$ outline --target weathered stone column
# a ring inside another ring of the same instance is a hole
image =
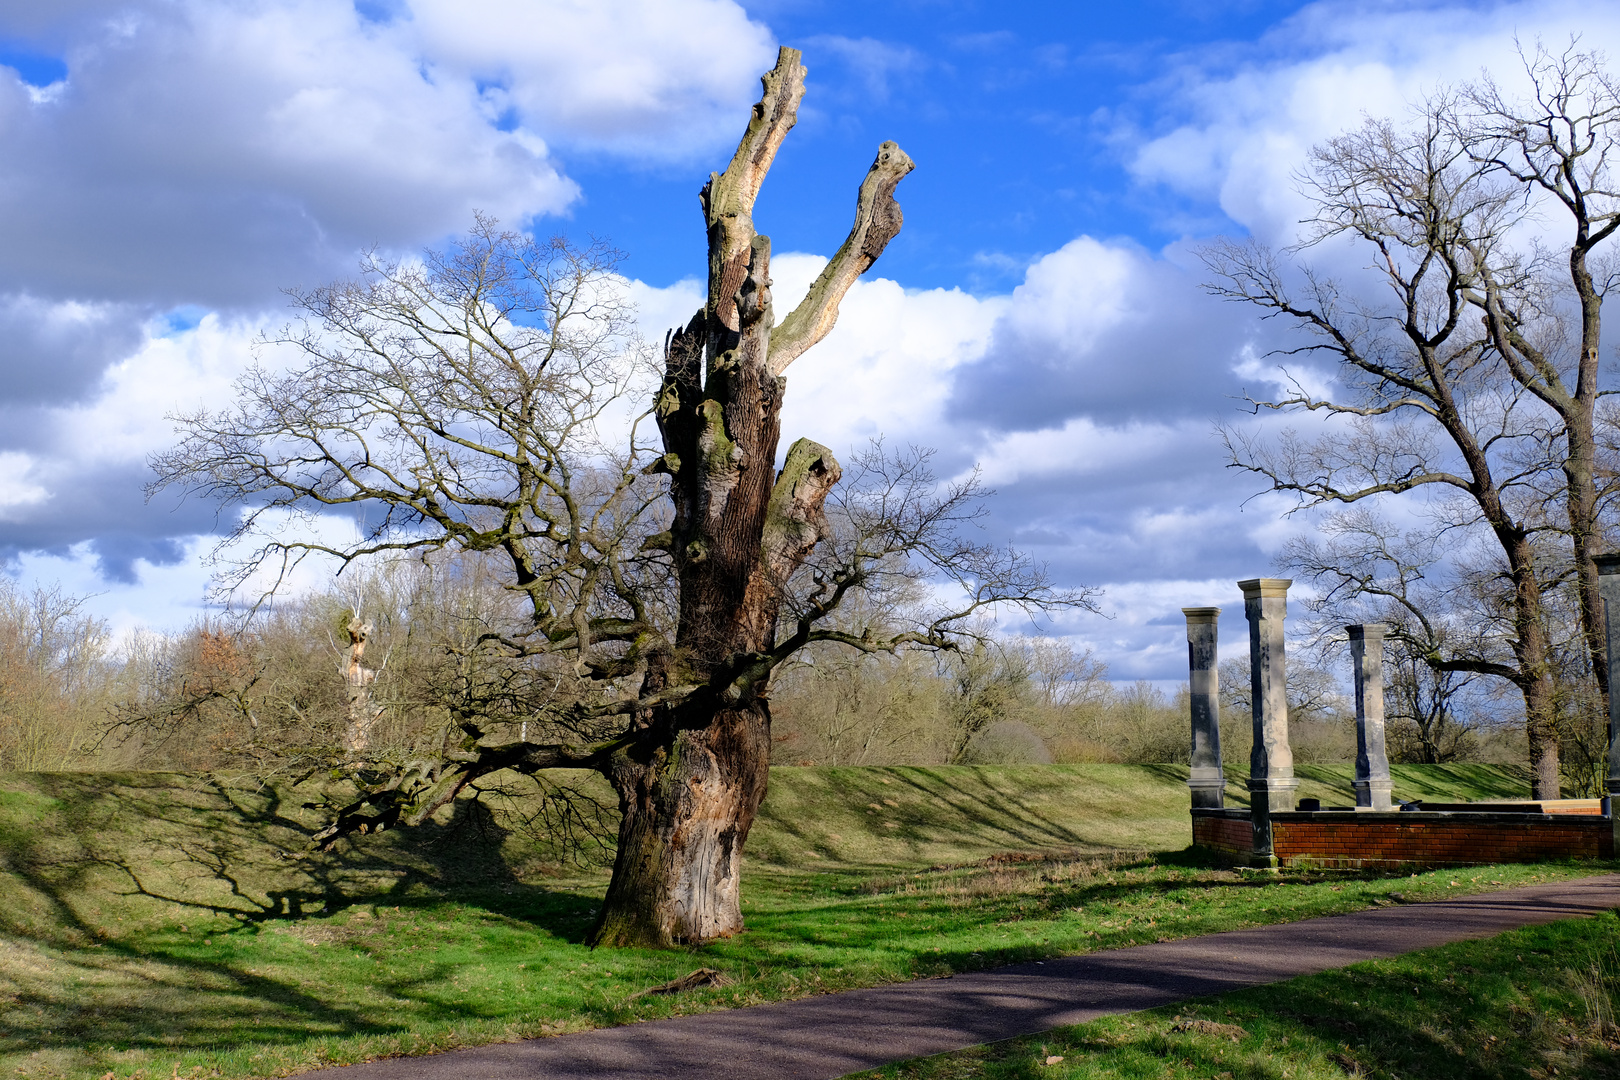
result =
[[[1357,808],[1379,811],[1392,809],[1392,786],[1386,748],[1382,665],[1384,636],[1388,627],[1377,623],[1347,626],[1354,671],[1357,733],[1357,753],[1354,786]]]
[[[1297,786],[1288,739],[1284,629],[1289,579],[1253,579],[1237,582],[1245,597],[1245,611],[1250,630],[1251,688],[1253,739],[1248,786],[1253,827],[1253,853],[1256,859],[1274,862],[1271,813],[1293,810],[1293,796]]]
[[[1224,806],[1224,778],[1220,745],[1217,655],[1218,633],[1217,621],[1221,609],[1217,607],[1182,608],[1187,624],[1191,733],[1191,773],[1188,781],[1193,808],[1220,808]]]
[[[1615,831],[1616,852],[1620,852],[1620,807],[1615,800],[1620,800],[1620,554],[1612,553],[1596,557],[1601,597],[1604,601],[1606,632],[1608,679],[1610,689],[1608,707],[1608,772],[1606,784]]]

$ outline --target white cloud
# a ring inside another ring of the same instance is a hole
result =
[[[692,154],[732,141],[772,55],[770,35],[731,0],[532,0],[401,3],[390,20],[368,20],[353,5],[315,0],[84,0],[0,11],[0,35],[64,64],[67,75],[47,87],[27,85],[11,67],[0,71],[0,371],[8,474],[0,552],[49,551],[128,580],[187,554],[180,538],[213,528],[211,506],[142,503],[146,456],[174,438],[165,413],[225,400],[258,328],[286,309],[279,288],[314,285],[349,272],[365,247],[407,253],[463,229],[477,208],[518,227],[537,216],[565,212],[579,194],[551,150],[558,139],[643,161]]]
[[[29,477],[36,472],[37,462],[30,455],[13,451],[0,452],[0,517],[9,517],[12,508],[38,504],[49,496],[44,486]]]
[[[1185,120],[1144,144],[1128,163],[1136,178],[1218,203],[1228,216],[1269,242],[1289,243],[1309,208],[1293,181],[1312,146],[1361,123],[1363,116],[1403,118],[1412,104],[1443,86],[1477,78],[1486,69],[1508,88],[1523,76],[1514,38],[1531,48],[1539,40],[1556,49],[1578,35],[1581,47],[1614,53],[1620,42],[1620,13],[1603,6],[1561,2],[1392,6],[1329,2],[1315,3],[1277,25],[1251,50],[1217,52],[1213,59],[1188,55],[1156,90],[1156,100]]]
[[[860,92],[872,100],[885,101],[889,99],[892,80],[917,74],[929,67],[929,61],[918,51],[908,46],[896,45],[869,37],[853,38],[837,35],[817,35],[805,43],[818,55],[833,55],[847,67]]]
[[[254,342],[262,328],[261,321],[226,318],[210,312],[191,330],[173,334],[156,325],[140,349],[107,369],[95,399],[81,405],[54,410],[55,450],[80,467],[93,462],[141,462],[150,454],[168,447],[176,438],[170,415],[226,405],[232,398],[235,379],[246,370],[256,354]]]
[[[358,247],[407,250],[464,228],[476,208],[513,223],[566,210],[579,192],[553,159],[547,140],[596,134],[599,145],[635,156],[665,158],[711,147],[746,111],[758,72],[769,65],[769,34],[728,0],[620,0],[609,4],[420,1],[390,24],[367,22],[352,6],[316,0],[269,0],[256,4],[139,0],[34,30],[65,55],[69,75],[60,88],[44,95],[0,68],[0,225],[9,240],[0,254],[0,293],[25,290],[54,297],[223,305],[260,304],[289,282],[311,284],[349,268]]]
[[[512,108],[525,126],[568,141],[662,159],[680,159],[736,138],[738,120],[758,93],[758,77],[775,63],[775,48],[770,31],[730,0],[620,0],[610,3],[557,0],[519,5],[505,0],[413,0],[401,28],[411,33],[418,49],[439,67],[488,84],[484,97],[494,109]]]
[[[961,439],[944,417],[956,367],[983,354],[996,318],[1007,308],[1006,298],[978,299],[958,289],[908,290],[888,279],[875,278],[857,281],[843,301],[836,327],[823,341],[789,367],[782,424],[783,447],[800,437],[809,437],[841,455],[881,434],[897,445],[914,443],[946,450]],[[786,254],[772,258],[773,294],[777,316],[786,316],[827,261],[818,255]]]
[[[983,355],[993,326],[1009,304],[1006,297],[977,298],[956,289],[908,290],[886,278],[858,279],[841,304],[838,321],[829,336],[789,367],[782,423],[781,452],[798,437],[812,438],[842,456],[880,434],[893,443],[941,447],[960,438],[944,415],[956,366]],[[637,280],[629,283],[629,295],[637,306],[641,334],[659,344],[668,328],[685,325],[704,301],[703,284],[689,278],[662,289]],[[784,251],[773,256],[771,266],[773,306],[779,322],[797,305],[828,260],[823,256]]]
[[[185,543],[181,558],[160,566],[139,558],[129,580],[111,580],[104,574],[100,559],[88,541],[59,552],[25,552],[8,569],[25,583],[59,584],[65,594],[85,598],[85,611],[108,622],[115,648],[124,646],[133,632],[144,629],[175,631],[217,610],[205,600],[210,575],[202,560],[213,545],[206,538],[196,537]]]
[[[389,22],[366,22],[345,5],[289,0],[241,4],[140,0],[130,6],[62,6],[58,24],[35,8],[0,18],[60,45],[70,76],[47,94],[0,75],[0,226],[0,329],[28,326],[42,356],[78,335],[122,344],[85,354],[71,377],[24,397],[32,411],[0,451],[7,548],[49,547],[56,556],[25,555],[25,573],[58,572],[75,592],[104,588],[123,612],[140,610],[139,589],[106,579],[108,562],[151,584],[150,621],[175,626],[201,597],[200,540],[163,549],[157,540],[206,530],[209,507],[138,507],[144,456],[173,438],[162,413],[202,400],[221,401],[244,360],[259,317],[211,315],[179,334],[141,326],[151,311],[186,302],[256,311],[279,285],[329,279],[366,243],[404,251],[462,227],[474,206],[513,222],[566,209],[577,193],[553,154],[559,144],[660,162],[729,147],[771,55],[771,34],[725,0],[618,0],[612,3],[415,0]],[[1178,607],[1217,602],[1242,621],[1235,580],[1268,571],[1270,554],[1305,522],[1284,520],[1276,496],[1241,504],[1256,483],[1225,468],[1210,422],[1233,413],[1243,380],[1272,379],[1265,325],[1199,292],[1200,268],[1127,244],[1083,235],[1030,262],[1015,292],[994,298],[867,278],[851,288],[834,333],[789,369],[782,442],[806,435],[845,455],[872,435],[939,447],[954,468],[980,459],[999,493],[986,536],[1018,536],[1064,580],[1105,585],[1113,622],[1065,616],[1056,628],[1094,645],[1119,677],[1174,678],[1185,659]],[[1513,70],[1512,35],[1559,44],[1578,27],[1588,48],[1620,43],[1620,15],[1589,5],[1543,3],[1413,8],[1329,2],[1305,8],[1258,43],[1182,60],[1151,94],[1166,117],[1129,163],[1136,178],[1212,205],[1264,239],[1288,239],[1305,211],[1292,179],[1312,144],[1449,80]],[[702,299],[700,282],[628,283],[649,341],[687,321]],[[785,315],[825,260],[787,252],[774,259],[776,309]],[[915,57],[876,42],[834,43],[847,60],[882,59],[885,77],[908,70]],[[131,535],[95,546],[78,542],[128,523]]]

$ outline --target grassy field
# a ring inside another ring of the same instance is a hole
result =
[[[1095,1022],[858,1074],[861,1080],[1133,1080],[1148,1078],[1253,1080],[1343,1080],[1347,1077],[1414,1080],[1524,1077],[1537,1080],[1565,1077],[1595,1080],[1620,1077],[1620,1031],[1614,1022],[1620,1002],[1620,919],[1613,913],[1516,931],[1481,941],[1465,942],[1276,984]]]
[[[0,777],[0,1072],[27,1077],[278,1075],[335,1063],[580,1029],[1362,908],[1397,890],[1409,899],[1593,873],[1594,865],[1492,867],[1417,876],[1230,872],[1189,858],[1184,767],[1062,766],[1017,768],[776,769],[745,868],[747,935],[688,952],[589,951],[582,942],[606,879],[600,866],[567,866],[521,823],[539,809],[531,800],[489,810],[464,806],[454,818],[419,830],[384,834],[328,856],[309,853],[313,791],[256,789],[201,776],[60,774]],[[1453,799],[1522,796],[1522,780],[1497,769],[1461,766],[1396,769],[1399,796]],[[1305,768],[1301,794],[1341,803],[1349,798],[1349,769]],[[723,971],[728,984],[669,996],[632,997],[703,965]]]

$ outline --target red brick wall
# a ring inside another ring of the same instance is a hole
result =
[[[1193,818],[1194,844],[1234,854],[1245,855],[1251,851],[1253,846],[1252,823],[1248,817],[1236,818],[1205,816],[1200,815]]]
[[[1274,854],[1282,864],[1311,864],[1340,868],[1410,865],[1460,865],[1570,858],[1614,858],[1613,825],[1609,819],[1582,814],[1553,816],[1467,813],[1294,812],[1273,815]],[[1252,826],[1246,812],[1193,811],[1193,843],[1227,854],[1246,856],[1252,850]]]
[[[1463,815],[1402,815],[1406,820],[1357,820],[1349,814],[1346,821],[1325,821],[1312,814],[1310,820],[1290,820],[1292,814],[1273,817],[1274,853],[1282,864],[1312,863],[1340,868],[1402,864],[1444,865],[1534,861],[1544,859],[1609,857],[1612,853],[1612,827],[1607,819],[1555,821],[1529,820],[1518,822],[1495,820],[1470,821]]]

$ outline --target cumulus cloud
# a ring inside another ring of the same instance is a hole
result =
[[[1280,23],[1251,48],[1181,58],[1151,91],[1166,109],[1156,123],[1167,129],[1142,140],[1127,166],[1140,181],[1163,184],[1183,194],[1217,203],[1229,217],[1269,243],[1289,243],[1310,208],[1294,182],[1311,146],[1360,124],[1364,117],[1404,118],[1413,104],[1441,88],[1490,73],[1507,88],[1519,83],[1523,70],[1516,42],[1532,49],[1538,41],[1558,50],[1577,37],[1581,47],[1614,53],[1620,44],[1620,12],[1557,0],[1549,2],[1396,6],[1319,1]]]
[[[475,206],[514,224],[565,211],[580,194],[558,160],[559,146],[659,165],[728,147],[772,53],[771,33],[727,0],[619,0],[603,3],[412,0],[354,8],[305,0],[265,0],[256,4],[140,1],[16,6],[0,16],[0,29],[64,60],[67,78],[51,87],[0,74],[0,224],[0,367],[19,373],[0,393],[0,552],[82,583],[148,578],[178,587],[213,522],[213,507],[163,497],[143,505],[144,456],[172,438],[162,414],[226,394],[280,285],[319,282],[347,269],[357,246],[407,251],[462,227]],[[939,448],[948,472],[981,464],[996,495],[985,537],[1012,537],[1069,582],[1104,586],[1111,620],[1065,615],[1050,626],[1094,646],[1120,678],[1175,679],[1184,660],[1179,606],[1219,603],[1242,625],[1234,580],[1267,571],[1271,554],[1295,527],[1274,497],[1252,500],[1254,481],[1225,468],[1212,424],[1236,415],[1234,396],[1274,381],[1272,328],[1203,294],[1192,241],[1156,251],[1112,238],[1058,236],[1005,297],[909,287],[877,276],[854,285],[833,334],[789,370],[783,440],[808,435],[844,455],[873,435]],[[1439,82],[1514,69],[1512,35],[1614,49],[1620,17],[1587,5],[1540,3],[1410,8],[1329,1],[1303,9],[1259,41],[1174,59],[1137,100],[1154,102],[1138,128],[1121,133],[1129,176],[1142,188],[1168,188],[1204,222],[1219,215],[1268,241],[1290,241],[1305,210],[1293,181],[1310,146],[1372,114],[1393,114]],[[919,63],[903,45],[823,37],[822,48],[870,75],[869,93],[895,88]],[[702,300],[699,282],[629,282],[650,341],[688,318]],[[777,313],[788,312],[825,260],[784,252],[773,263]],[[175,330],[160,314],[184,304],[222,312]]]
[[[842,455],[880,435],[892,442],[955,450],[959,437],[944,417],[953,369],[983,353],[990,328],[1007,303],[1004,298],[979,299],[958,289],[909,290],[883,277],[857,281],[842,303],[837,324],[827,338],[788,369],[782,429],[784,444],[801,436],[811,438]],[[779,319],[791,311],[828,260],[821,256],[786,254],[772,259],[773,295]]]
[[[1133,245],[1107,244],[1083,235],[1033,263],[994,327],[988,350],[957,373],[949,410],[954,421],[995,430],[1051,427],[1079,414],[1114,422],[1188,415],[1207,417],[1227,404],[1226,398],[1239,389],[1232,376],[1232,354],[1255,338],[1256,328],[1247,315],[1202,293],[1196,260],[1158,258]]]
[[[880,277],[858,280],[845,299],[834,332],[787,371],[782,446],[803,435],[845,456],[880,435],[892,445],[933,447],[940,472],[955,474],[977,467],[994,494],[982,536],[1007,539],[1049,565],[1058,580],[1104,587],[1107,618],[1067,615],[1042,624],[1042,631],[1068,634],[1109,662],[1118,678],[1172,679],[1185,653],[1176,632],[1155,621],[1184,604],[1205,603],[1204,593],[1177,600],[1179,584],[1193,575],[1228,582],[1266,572],[1270,556],[1292,527],[1278,522],[1283,505],[1271,499],[1243,503],[1254,492],[1253,480],[1225,469],[1213,428],[1217,417],[1232,416],[1245,376],[1255,382],[1254,354],[1237,347],[1253,330],[1241,316],[1204,297],[1179,251],[1175,261],[1083,236],[1028,267],[1024,282],[1008,296],[975,297],[960,290],[912,290]],[[689,280],[664,289],[631,283],[649,337],[689,318],[702,299],[700,283]],[[778,253],[772,261],[773,300],[779,318],[792,309],[827,260],[814,254]]]
[[[220,3],[209,0],[78,0],[0,8],[0,29],[17,63],[0,71],[0,372],[0,450],[7,480],[0,491],[0,557],[36,550],[93,562],[114,581],[189,556],[186,537],[213,529],[213,507],[143,503],[147,455],[173,439],[165,414],[221,397],[248,360],[257,328],[286,310],[279,288],[314,285],[352,271],[358,252],[373,247],[405,254],[464,228],[477,208],[516,226],[567,211],[580,194],[552,149],[557,142],[643,160],[665,161],[730,141],[773,54],[770,34],[730,0],[645,0],[344,4],[307,0]]]
[[[5,372],[0,384],[0,401],[16,405],[56,404],[78,400],[91,391],[108,365],[130,354],[140,344],[145,313],[133,305],[102,301],[48,301],[24,292],[0,297],[0,369]]]
[[[622,0],[611,3],[576,3],[563,0],[518,5],[502,0],[412,0],[398,24],[437,67],[476,80],[495,114],[564,142],[664,160],[683,159],[736,139],[737,122],[757,94],[760,74],[775,63],[773,35],[731,0]]]
[[[72,299],[253,307],[282,286],[322,279],[350,267],[357,249],[375,245],[405,251],[463,228],[477,208],[515,224],[566,210],[579,194],[550,151],[551,139],[583,141],[635,156],[665,158],[707,148],[746,110],[758,71],[769,65],[770,35],[728,0],[627,0],[598,4],[417,1],[385,21],[366,19],[351,5],[294,0],[255,3],[146,2],[64,7],[57,20],[0,13],[0,33],[21,34],[62,55],[68,76],[47,92],[0,68],[0,223],[9,241],[0,255],[0,290]]]
[[[63,557],[71,550],[94,560],[110,580],[133,582],[139,562],[163,566],[186,556],[188,537],[213,532],[217,526],[215,507],[165,494],[148,505],[143,491],[152,477],[145,458],[174,440],[171,414],[226,402],[234,380],[250,359],[259,324],[209,314],[191,329],[173,333],[161,319],[147,324],[138,348],[109,367],[82,401],[11,412],[24,422],[7,425],[13,441],[25,448],[5,453],[11,483],[0,494],[0,557],[12,560],[25,551],[51,552]]]

